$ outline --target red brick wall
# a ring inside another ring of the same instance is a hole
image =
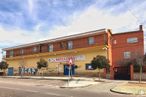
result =
[[[73,49],[80,48],[84,48],[96,45],[101,46],[99,45],[104,45],[104,35],[95,35],[91,37],[95,37],[94,38],[95,40],[95,44],[89,45],[88,42],[88,37],[90,37],[90,36],[83,37],[81,38],[77,38],[68,40],[64,40],[51,43],[46,43],[44,44],[31,46],[17,49],[12,50],[14,51],[14,56],[19,56],[23,54],[20,54],[20,50],[22,49],[24,50],[24,54],[22,55],[26,55],[40,53],[48,52],[48,46],[49,44],[53,44],[53,48],[55,52],[56,51],[67,50],[67,48],[61,48],[60,44],[63,42],[63,43],[67,44],[68,41],[73,41]],[[33,47],[37,47],[37,52],[33,52]],[[10,51],[7,51],[6,56],[8,59]],[[41,47],[41,51],[40,49]]]
[[[143,31],[136,31],[132,32],[119,34],[116,34],[112,35],[112,63],[114,66],[118,65],[118,62],[124,59],[124,52],[128,51],[131,52],[131,58],[134,58],[136,54],[140,55],[144,55],[144,42],[143,35]],[[138,42],[134,43],[127,43],[127,38],[133,38],[131,37],[136,37],[138,38]],[[116,45],[114,42],[116,39]]]

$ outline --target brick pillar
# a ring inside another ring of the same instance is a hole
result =
[[[104,68],[103,77],[106,78],[106,68]]]
[[[112,65],[110,68],[110,79],[114,79],[114,71]]]
[[[133,80],[134,78],[134,69],[132,63],[130,66],[130,79]]]

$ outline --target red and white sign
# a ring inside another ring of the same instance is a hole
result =
[[[85,56],[83,55],[78,55],[76,56],[70,56],[64,57],[50,58],[47,60],[50,62],[69,62],[70,59],[72,59],[72,63],[74,61],[78,61],[85,60]]]
[[[72,65],[73,64],[73,60],[71,59],[69,59],[69,65]]]

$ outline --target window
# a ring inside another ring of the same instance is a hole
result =
[[[24,54],[24,50],[22,48],[20,51],[20,54]]]
[[[65,42],[60,42],[60,48],[65,49],[67,48],[67,43]]]
[[[113,44],[117,44],[117,41],[115,40],[113,40]]]
[[[6,51],[2,51],[2,57],[5,58],[6,56]]]
[[[131,52],[127,52],[129,51],[125,52],[124,53],[124,59],[128,59],[131,58]]]
[[[49,44],[48,47],[48,51],[51,52],[53,51],[53,44]]]
[[[37,47],[33,47],[33,52],[37,52]]]
[[[138,38],[137,37],[133,37],[131,38],[127,38],[127,43],[134,43],[138,42]]]
[[[94,37],[89,37],[88,40],[88,44],[91,44],[89,45],[94,44]]]
[[[94,70],[93,66],[91,65],[93,64],[88,63],[86,64],[85,65],[85,69],[88,70]]]
[[[73,42],[72,41],[68,41],[68,45],[67,43],[68,49],[72,49],[73,47]]]
[[[13,51],[10,51],[10,57],[13,57],[14,53]]]

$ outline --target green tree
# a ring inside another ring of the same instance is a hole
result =
[[[5,76],[5,71],[8,67],[8,66],[7,62],[3,61],[1,61],[0,64],[0,69],[3,70],[4,70],[4,74]]]
[[[42,58],[37,62],[37,68],[40,69],[43,67],[46,67],[44,68],[48,67],[48,62]],[[42,73],[42,77],[43,75],[45,73]]]
[[[37,68],[40,69],[43,67],[48,67],[48,62],[42,58],[37,62]]]
[[[100,81],[100,79],[101,75],[100,77],[101,73],[100,70],[104,68],[109,68],[109,62],[106,58],[106,57],[101,55],[97,55],[96,58],[95,56],[91,62],[93,69],[98,69],[99,71],[98,76]]]

